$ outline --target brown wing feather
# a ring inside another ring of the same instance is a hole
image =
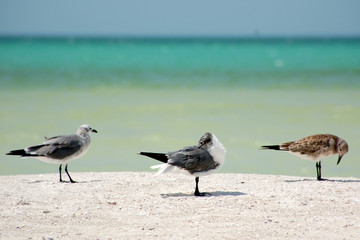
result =
[[[289,150],[293,152],[308,153],[315,153],[324,150],[324,146],[326,148],[330,148],[330,140],[332,137],[332,135],[326,134],[317,134],[319,135],[308,136],[310,137],[303,138],[293,143],[289,146]]]

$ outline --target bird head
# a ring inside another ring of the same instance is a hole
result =
[[[198,147],[202,149],[207,150],[211,148],[213,144],[213,134],[209,132],[208,132],[204,134],[200,139],[198,143]]]
[[[90,132],[98,133],[97,130],[96,130],[89,126],[91,125],[88,124],[84,124],[80,126],[78,130],[78,133],[83,132],[89,133]]]
[[[349,149],[348,145],[346,141],[342,139],[341,138],[337,145],[337,152],[339,153],[338,162],[337,160],[337,165],[339,164],[343,156],[347,153]]]

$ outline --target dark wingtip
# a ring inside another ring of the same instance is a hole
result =
[[[146,152],[140,152],[139,155],[141,155],[149,157],[155,159],[164,163],[167,163],[168,159],[166,155],[167,154],[162,153],[158,153]]]
[[[261,149],[264,150],[269,150],[267,149],[276,150],[280,150],[280,145],[264,145],[266,146],[261,146]]]
[[[13,150],[5,154],[8,155],[17,155],[22,156],[26,155],[26,153],[24,149],[21,149],[17,150]]]

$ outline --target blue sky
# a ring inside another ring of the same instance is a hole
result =
[[[58,1],[52,0],[0,0],[0,35],[68,35],[75,36],[79,35],[92,36],[252,36],[256,35],[263,36],[360,36],[360,0],[221,0],[180,0],[176,1],[168,0],[62,0]]]

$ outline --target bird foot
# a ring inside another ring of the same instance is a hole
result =
[[[197,196],[206,196],[211,195],[211,193],[205,192],[199,193],[201,192],[194,192],[194,195]]]
[[[77,183],[77,181],[72,180],[68,181],[60,180],[61,183]]]

